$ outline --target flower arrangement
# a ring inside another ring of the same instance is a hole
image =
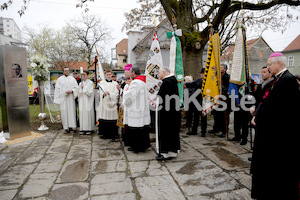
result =
[[[32,63],[31,64],[31,72],[33,76],[34,74],[34,80],[39,82],[40,81],[44,81],[48,80],[48,77],[50,73],[48,70],[49,65],[48,63],[48,59],[46,56],[38,54],[34,54],[30,59]]]

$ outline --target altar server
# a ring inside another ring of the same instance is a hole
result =
[[[92,131],[94,131],[95,122],[94,115],[94,83],[90,80],[88,78],[89,71],[88,70],[84,70],[82,74],[82,80],[83,80],[79,85],[78,99],[79,101],[79,114],[80,130],[80,134],[91,134]]]

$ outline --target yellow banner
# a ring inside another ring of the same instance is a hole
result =
[[[220,90],[221,77],[220,72],[220,43],[219,34],[214,34],[216,35],[211,36],[209,41],[209,45],[207,61],[204,76],[202,88],[202,93],[204,98],[207,99],[207,97],[210,97],[210,101],[217,103],[218,98],[219,100]]]
[[[28,73],[28,95],[31,96],[32,96],[34,91],[33,84],[33,78],[30,73],[29,75]]]

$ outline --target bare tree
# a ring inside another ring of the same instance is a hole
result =
[[[84,12],[88,12],[89,10],[87,3],[88,2],[94,2],[94,0],[79,0],[81,1],[76,4],[76,8],[80,8],[84,10]],[[25,14],[25,12],[27,9],[29,5],[30,1],[31,0],[23,0],[23,4],[19,10],[17,11],[20,16],[20,17]],[[5,1],[1,2],[0,6],[0,10],[6,10],[13,4],[13,0],[3,0]]]
[[[24,32],[26,36],[24,39],[26,44],[28,45],[28,56],[30,57],[34,54],[41,54],[46,56],[50,60],[53,67],[58,66],[62,67],[61,68],[65,65],[72,66],[73,61],[84,60],[84,59],[81,53],[81,46],[77,42],[76,38],[70,27],[66,26],[61,29],[62,30],[57,30],[50,28],[46,25],[43,26],[39,27],[39,31],[36,31],[35,29],[27,27],[24,28]]]
[[[72,30],[77,40],[81,46],[81,52],[84,56],[89,65],[92,63],[92,56],[95,52],[95,48],[97,44],[97,46],[98,50],[103,50],[103,45],[108,43],[111,39],[111,31],[108,25],[102,21],[99,17],[97,17],[94,15],[82,14],[81,18],[78,18],[74,20],[73,19],[71,23],[68,23],[68,25]]]
[[[54,41],[55,30],[52,29],[47,26],[49,25],[44,25],[39,27],[39,31],[36,31],[35,29],[25,26],[23,32],[25,33],[25,37],[23,38],[25,42],[28,46],[28,50],[29,56],[33,55],[34,54],[41,54],[47,56],[49,59],[51,52],[50,54],[50,49],[52,48]]]

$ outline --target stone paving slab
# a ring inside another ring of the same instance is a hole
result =
[[[49,153],[67,153],[69,150],[70,146],[72,142],[72,140],[68,139],[64,138],[66,139],[58,139],[56,138],[53,142],[51,146],[50,146],[48,151],[46,152]]]
[[[252,179],[249,173],[249,169],[247,174],[246,171],[233,171],[229,173],[230,176],[234,178],[234,179],[239,181],[242,185],[250,190],[251,190],[251,185]]]
[[[160,176],[144,177],[139,177],[135,179],[136,186],[141,196],[141,199],[145,200],[162,199],[169,199],[184,200],[185,198],[183,194],[175,182],[173,178],[169,175],[164,175]]]
[[[192,160],[196,159],[197,160],[202,159],[204,158],[203,154],[200,153],[193,148],[189,145],[187,143],[183,143],[182,141],[181,146],[180,152],[176,158],[172,159],[172,161],[181,161]]]
[[[58,174],[56,173],[45,173],[41,174],[34,174],[30,175],[29,179],[23,187],[20,193],[19,192],[19,197],[22,198],[37,197],[41,196],[46,195],[48,194],[49,190],[53,185],[56,178]]]
[[[237,188],[238,187],[238,183],[232,178],[227,174],[224,172],[222,173],[213,174],[205,175],[193,176],[193,178],[190,177],[190,179],[186,180],[179,175],[175,174],[174,177],[176,181],[178,181],[179,185],[182,189],[185,194],[189,197],[198,196],[205,194],[213,193],[223,191],[229,191]]]
[[[91,183],[90,195],[95,196],[113,194],[122,194],[131,193],[133,189],[133,187],[131,181],[128,177],[126,177],[125,173],[107,173],[105,174],[99,174],[95,175],[91,181],[92,185]]]
[[[219,200],[226,200],[230,199],[243,200],[247,200],[251,199],[251,195],[249,190],[245,189],[240,189],[238,190],[231,191],[229,192],[225,192],[218,194],[214,195],[214,198],[212,199]]]
[[[59,183],[64,183],[79,182],[86,181],[88,177],[89,173],[90,160],[68,160],[64,165],[58,178],[56,182]]]
[[[1,200],[12,200],[17,193],[19,191],[16,189],[12,190],[7,190],[1,191],[0,189],[0,194]]]
[[[111,195],[95,196],[91,197],[91,200],[136,200],[136,194],[134,193],[128,193],[124,194]]]
[[[8,146],[4,144],[0,143],[0,151],[1,151],[7,148]]]
[[[72,146],[69,152],[68,151],[67,159],[70,160],[89,159],[90,159],[91,154],[91,147],[87,147],[91,145],[78,145],[76,146]]]
[[[137,162],[129,162],[129,169],[131,173],[132,177],[136,178],[137,177],[151,176],[168,175],[169,173],[167,169],[162,162],[154,161],[139,161]]]
[[[4,153],[0,154],[0,174],[8,168],[16,159],[21,153],[16,153],[18,152],[14,153],[13,152],[9,153]]]
[[[37,164],[38,163],[30,163],[32,164],[15,165],[6,170],[5,173],[0,176],[0,190],[3,190],[16,189],[20,187],[31,173],[32,173],[35,168]]]
[[[155,158],[157,155],[152,148],[149,148],[144,152],[135,153],[131,151],[128,151],[128,147],[125,147],[125,152],[127,156],[128,161],[132,162],[133,161],[140,161],[151,160],[155,159]]]
[[[55,154],[45,154],[44,158],[42,159],[41,160],[34,172],[35,173],[46,173],[55,172],[59,172],[62,167],[62,165],[65,159],[66,155],[66,153],[57,153]]]
[[[209,174],[222,173],[223,171],[221,168],[214,163],[208,160],[192,160],[194,161],[176,162],[166,162],[165,164],[169,171],[173,174],[179,174],[188,178],[193,177],[196,175],[205,175]]]
[[[25,163],[32,163],[40,161],[44,155],[48,148],[47,146],[37,146],[31,147],[31,146],[27,148],[23,153],[16,161],[16,163],[20,164],[20,163],[24,164]]]
[[[55,184],[53,187],[51,192],[50,193],[49,200],[84,200],[88,199],[89,185],[88,183],[70,183],[66,184]]]
[[[214,147],[212,148],[202,149],[201,152],[202,153],[220,166],[224,169],[229,170],[234,170],[242,168],[246,168],[249,167],[249,163],[241,159],[237,156],[227,151],[222,148],[218,148]]]
[[[93,148],[92,155],[92,159],[93,161],[108,160],[120,160],[125,159],[125,155],[123,151],[121,150],[105,150],[107,149],[101,150],[94,150]]]
[[[103,141],[99,142],[100,141],[93,142],[93,149],[98,150],[108,149],[113,150],[121,150],[122,148],[121,143],[119,142],[112,142],[108,140],[104,140],[104,143]]]
[[[113,161],[100,161],[92,162],[92,169],[91,173],[101,173],[118,172],[125,172],[127,168],[127,164],[125,160],[115,160]]]
[[[45,137],[41,137],[36,139],[32,141],[31,146],[47,146],[49,147],[53,141],[56,135],[57,134],[47,134],[47,137],[43,136]]]
[[[2,153],[19,153],[24,152],[25,149],[28,148],[29,145],[28,144],[24,145],[19,145],[21,144],[23,143],[21,143],[19,144],[18,144],[7,146],[7,148],[3,149]]]
[[[103,174],[98,174],[93,177],[91,181],[92,186],[94,184],[105,184],[118,182],[122,182],[126,180],[127,178],[126,174],[124,173],[107,173]]]

